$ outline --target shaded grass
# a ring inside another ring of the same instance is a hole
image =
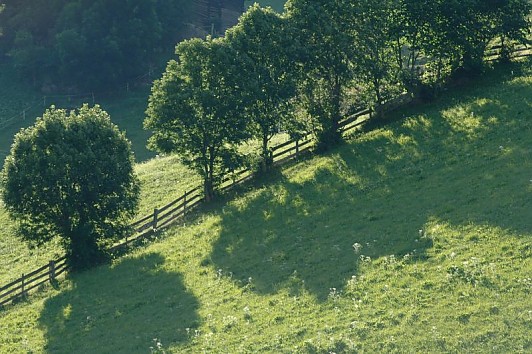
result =
[[[46,108],[53,104],[59,108],[73,109],[79,107],[84,103],[92,104],[93,100],[90,94],[70,100],[64,97],[48,97],[43,103],[43,94],[37,89],[19,79],[11,67],[3,63],[0,68],[0,160],[2,165],[9,152],[14,136],[20,129],[32,125],[37,117],[42,116]],[[141,87],[128,92],[117,92],[110,94],[95,94],[95,103],[101,105],[110,115],[113,122],[118,125],[120,129],[126,131],[126,136],[132,143],[132,147],[135,154],[136,161],[146,161],[156,155],[145,147],[149,132],[143,130],[143,123],[149,92],[149,87]],[[11,124],[4,127],[1,122],[15,116]],[[22,119],[22,110],[31,107],[27,112],[26,119]]]
[[[203,215],[189,217],[186,227],[178,226],[159,234],[163,239],[109,265],[72,277],[55,289],[0,313],[0,352],[36,351],[64,353],[93,350],[96,341],[100,352],[148,352],[156,337],[167,352],[438,352],[526,352],[532,349],[529,333],[532,326],[530,302],[532,265],[531,229],[532,151],[529,144],[532,136],[532,71],[529,64],[519,74],[516,68],[486,76],[481,83],[455,91],[434,104],[407,109],[394,115],[395,124],[352,138],[351,142],[328,154],[293,165],[255,183],[255,188],[239,197],[210,206]],[[145,178],[157,169],[145,166]],[[151,162],[172,165],[166,158]]]

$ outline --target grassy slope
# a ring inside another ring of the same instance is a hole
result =
[[[34,123],[36,117],[41,116],[45,109],[43,105],[43,95],[31,86],[21,81],[6,64],[1,64],[0,69],[0,122],[16,116],[12,123],[5,127],[0,124],[0,166],[2,166],[5,158],[8,154],[14,136],[21,128],[29,126]],[[147,150],[146,143],[149,133],[143,130],[142,125],[145,116],[144,112],[146,108],[149,88],[142,87],[129,92],[116,92],[111,95],[102,93],[95,95],[96,103],[101,105],[110,114],[112,119],[121,129],[126,131],[127,136],[132,142],[137,161],[144,161],[155,156],[153,152]],[[92,98],[90,94],[73,100],[69,102],[66,98],[57,98],[47,97],[46,102],[46,108],[53,104],[60,108],[71,108],[80,106],[84,101],[92,105]],[[27,107],[31,107],[23,121],[21,111]]]
[[[529,67],[523,75],[487,77],[479,88],[460,89],[438,103],[402,112],[403,120],[358,138],[329,154],[284,169],[268,183],[257,182],[256,188],[231,201],[213,207],[202,216],[189,218],[187,227],[177,227],[165,232],[163,239],[112,264],[70,278],[58,288],[32,296],[30,301],[0,313],[0,352],[147,352],[159,342],[162,349],[172,352],[337,352],[359,350],[371,352],[393,351],[422,352],[524,352],[531,350],[532,309],[530,305],[531,280],[532,194],[532,115],[532,71]],[[147,179],[153,180],[148,164],[158,164],[154,161],[140,167]],[[166,193],[151,191],[152,198],[164,198]]]

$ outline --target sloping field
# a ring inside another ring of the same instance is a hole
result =
[[[532,70],[530,63],[487,75],[478,83],[450,93],[438,102],[397,112],[397,122],[363,135],[350,137],[349,143],[327,154],[291,165],[235,197],[222,201],[161,234],[159,240],[105,266],[69,278],[54,289],[48,289],[0,312],[0,352],[101,353],[193,352],[231,353],[262,352],[328,353],[333,352],[531,352],[532,321]]]

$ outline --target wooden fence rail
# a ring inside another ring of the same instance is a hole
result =
[[[204,201],[203,191],[201,187],[196,187],[173,201],[159,208],[154,209],[154,212],[130,224],[130,234],[110,248],[112,252],[148,237],[156,231],[169,226],[185,215]],[[67,270],[66,257],[64,256],[27,274],[23,273],[21,277],[0,288],[0,307],[20,298],[27,296],[28,292],[48,282],[53,284],[61,274]],[[302,137],[288,141],[271,148],[270,153],[274,165],[279,165],[289,160],[296,158],[312,150],[314,141],[313,137],[309,134]],[[366,123],[372,116],[372,109],[364,109],[345,118],[339,122],[339,128],[342,133],[347,132]],[[226,190],[253,177],[253,170],[245,168],[234,172],[223,178],[218,187],[222,190]],[[514,58],[532,55],[530,46],[520,46],[512,51],[512,57]],[[500,56],[500,47],[492,47],[489,56]],[[398,97],[389,101],[391,107],[395,107],[393,103],[402,97]],[[486,57],[487,62],[493,60]]]
[[[66,257],[62,257],[57,260],[50,261],[49,264],[43,266],[27,274],[23,274],[20,278],[0,288],[0,307],[8,303],[25,297],[28,293],[30,291],[48,282],[52,284],[56,281],[57,277],[66,271]]]

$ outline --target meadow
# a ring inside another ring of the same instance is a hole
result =
[[[532,348],[531,331],[532,251],[532,148],[532,62],[491,71],[476,81],[447,93],[435,103],[405,108],[389,116],[389,124],[365,133],[353,133],[345,144],[327,154],[303,159],[220,198],[172,228],[160,232],[155,241],[95,270],[69,276],[54,288],[49,287],[12,306],[0,310],[0,352],[100,353],[193,352],[231,353],[264,352],[529,352]],[[170,157],[162,157],[136,166],[143,184],[143,210],[148,210],[197,182]],[[7,267],[32,268],[57,249],[23,250],[13,237],[11,226],[0,208],[0,220],[4,226],[0,283],[4,282]]]
[[[149,133],[142,128],[150,89],[148,85],[141,85],[126,91],[125,87],[116,89],[111,92],[102,92],[88,93],[77,95],[45,95],[37,88],[28,83],[23,81],[5,64],[0,64],[0,94],[2,98],[2,104],[0,108],[0,166],[3,166],[4,159],[8,154],[15,134],[22,128],[32,125],[37,117],[41,116],[50,105],[54,105],[59,108],[73,109],[79,107],[84,103],[99,104],[109,113],[114,123],[118,125],[120,129],[126,131],[127,138],[132,142],[132,146],[137,162],[146,161],[156,155],[145,147]],[[23,113],[26,109],[25,118]]]

